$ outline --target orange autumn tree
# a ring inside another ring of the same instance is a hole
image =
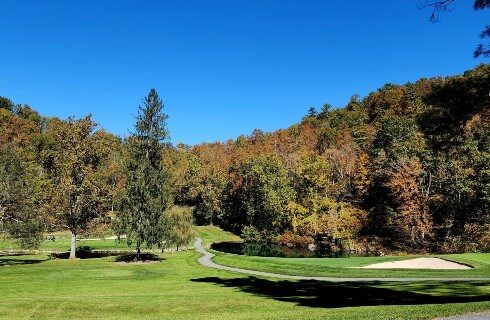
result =
[[[393,193],[399,216],[396,222],[402,235],[401,239],[404,239],[408,246],[419,247],[425,244],[429,240],[432,235],[432,222],[430,218],[427,205],[420,184],[420,180],[423,168],[418,157],[412,157],[408,159],[403,159],[399,162],[398,167],[395,173],[391,178],[389,182],[389,186]]]

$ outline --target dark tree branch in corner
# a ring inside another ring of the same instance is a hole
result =
[[[419,8],[432,8],[432,13],[429,18],[429,19],[431,23],[435,23],[439,21],[439,13],[441,13],[451,11],[450,5],[455,1],[453,0],[449,0],[431,1],[427,0],[423,2],[419,2]]]
[[[490,7],[490,0],[475,0],[475,2],[473,6],[474,10],[479,10],[483,9],[488,8]]]
[[[476,58],[480,56],[483,56],[487,58],[490,57],[490,47],[487,46],[487,47],[480,43],[475,50],[473,54],[473,57]],[[487,25],[481,33],[480,36],[481,39],[488,38],[490,38],[490,25]]]
[[[453,0],[426,0],[424,1],[419,1],[419,8],[432,8],[432,13],[429,18],[431,23],[435,23],[439,21],[439,14],[446,12],[451,11],[450,5],[455,1]],[[488,58],[490,56],[490,44],[485,45],[481,43],[477,45],[472,57],[477,58],[481,56]],[[490,0],[475,0],[473,7],[474,10],[481,10],[485,9],[490,8]],[[490,27],[488,24],[481,33],[479,37],[483,39],[486,38],[490,39]]]

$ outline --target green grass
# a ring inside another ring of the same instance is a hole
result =
[[[44,251],[69,251],[71,238],[69,232],[55,232],[51,233],[47,233],[43,235],[44,240],[41,243],[39,250]],[[125,241],[119,241],[107,239],[89,240],[85,240],[82,238],[77,240],[77,246],[89,246],[96,250],[130,250]],[[0,235],[0,250],[4,251],[7,250],[16,250],[20,249],[19,245],[14,241],[4,235]],[[55,241],[48,240],[48,236],[52,234],[55,235]]]
[[[0,267],[0,319],[181,319],[412,319],[429,319],[434,317],[490,309],[490,287],[488,282],[456,283],[419,282],[415,283],[330,283],[307,281],[280,281],[255,278],[202,267],[196,261],[199,256],[194,250],[164,255],[165,259],[157,263],[134,264],[115,263],[113,258],[78,260],[47,260],[47,255],[30,255],[0,258],[2,260],[14,259],[16,263]]]
[[[347,278],[345,277],[360,278],[383,278],[387,277],[410,278],[490,278],[490,253],[473,253],[438,255],[433,255],[445,259],[470,265],[474,269],[466,270],[416,270],[410,269],[398,270],[394,269],[390,270],[370,269],[352,269],[355,267],[365,266],[370,264],[391,261],[421,257],[416,255],[398,256],[366,257],[336,258],[295,258],[261,257],[229,254],[213,250],[216,255],[213,259],[216,263],[228,266],[261,271],[291,275],[319,276]],[[230,239],[211,239],[212,242],[223,241],[230,241]],[[218,227],[216,232],[222,232]],[[233,240],[240,240],[236,236]]]
[[[490,309],[490,283],[484,280],[471,282],[425,282],[403,283],[374,282],[360,283],[335,283],[308,281],[292,281],[258,278],[206,268],[197,263],[199,254],[192,250],[175,253],[165,253],[161,262],[136,264],[114,263],[115,257],[79,260],[66,260],[50,259],[48,254],[0,256],[0,319],[198,319],[307,319],[430,319],[435,317],[472,312]],[[388,261],[394,257],[375,257],[371,258],[334,259],[301,259],[275,258],[285,269],[308,272],[313,268],[346,271],[345,267],[383,260]],[[239,240],[238,238],[215,227],[195,227],[196,235],[204,239],[205,244],[217,241]],[[257,261],[271,258],[244,257],[221,254],[217,259],[230,258],[242,268],[246,262],[250,268],[259,269],[265,265]],[[488,256],[476,254],[443,256],[448,259],[464,261],[479,264],[479,269],[488,271],[484,266],[488,265]]]
[[[214,226],[195,226],[194,229],[196,233],[197,237],[202,238],[203,245],[207,246],[213,242],[232,241],[239,241],[240,239],[239,237],[229,232],[224,231],[218,227]]]
[[[445,259],[468,264],[473,265],[477,264],[478,266],[479,264],[486,265],[490,265],[490,254],[488,253],[465,253],[461,254],[458,254],[440,255],[440,257]]]
[[[475,268],[467,270],[425,270],[409,269],[391,270],[369,269],[354,269],[351,267],[358,267],[380,262],[392,261],[417,257],[418,256],[394,256],[372,257],[332,258],[292,258],[260,257],[229,254],[213,251],[217,255],[212,259],[217,263],[229,266],[247,269],[292,275],[320,276],[331,277],[359,277],[376,278],[380,277],[429,278],[435,277],[440,278],[490,278],[490,263],[488,263],[490,254],[473,254],[441,255],[446,259],[469,264]]]
[[[240,238],[231,233],[226,232],[215,226],[195,226],[194,229],[195,235],[203,239],[203,244],[208,245],[213,242],[226,241],[236,241]],[[43,237],[44,239],[41,243],[39,250],[44,251],[69,251],[71,238],[69,232],[63,231],[59,232],[46,233]],[[89,246],[96,250],[132,250],[132,247],[128,247],[124,239],[120,241],[107,239],[87,240],[80,238],[77,242],[77,246]],[[0,234],[0,251],[15,250],[20,249],[19,245],[14,241],[3,234]],[[55,235],[55,241],[48,240],[48,235]],[[192,246],[194,242],[194,238],[189,245]],[[97,237],[87,236],[87,238],[95,238]],[[112,236],[109,233],[107,237]]]

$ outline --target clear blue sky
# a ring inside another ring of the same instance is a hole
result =
[[[234,138],[241,134],[248,134],[256,127],[268,132],[298,122],[310,106],[320,107],[327,102],[336,107],[344,105],[352,94],[358,93],[362,96],[388,82],[403,83],[425,77],[457,74],[488,60],[472,58],[472,53],[479,40],[478,35],[490,19],[490,10],[475,12],[472,8],[473,0],[456,0],[452,11],[443,15],[437,25],[428,22],[431,11],[418,9],[419,0],[335,1],[240,0],[110,1],[99,0],[73,1],[16,1],[0,1],[0,95],[9,97],[16,102],[29,104],[44,114],[61,117],[80,116],[90,113],[101,126],[116,134],[127,135],[133,124],[133,116],[142,98],[152,87],[156,88],[165,102],[172,142],[184,142],[189,144]]]

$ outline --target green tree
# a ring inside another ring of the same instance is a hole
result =
[[[98,167],[101,160],[96,147],[93,134],[96,124],[88,117],[78,120],[71,118],[59,126],[55,134],[57,144],[57,148],[54,156],[55,168],[54,180],[56,185],[53,195],[53,207],[55,211],[55,215],[60,225],[71,231],[70,259],[76,258],[76,246],[77,236],[88,228],[90,222],[102,214],[101,206],[104,198],[104,188],[100,184],[97,178]]]
[[[24,164],[18,156],[9,145],[0,146],[0,230],[5,231],[11,236],[17,239],[23,248],[34,248],[38,247],[41,239],[42,223],[34,204],[34,200],[33,189],[26,175]]]
[[[268,156],[263,156],[251,159],[231,169],[231,180],[227,188],[225,197],[224,212],[222,216],[224,226],[236,233],[241,233],[243,226],[251,226],[260,231],[265,231],[272,235],[276,234],[283,231],[289,227],[288,212],[287,206],[294,198],[294,191],[291,187],[287,173],[281,162],[277,158]]]
[[[466,125],[475,115],[482,114],[484,120],[487,116],[488,110],[490,103],[489,95],[490,79],[490,65],[486,64],[482,64],[472,70],[466,72],[462,75],[453,77],[449,77],[436,82],[430,92],[424,96],[424,101],[429,107],[420,115],[419,124],[422,130],[435,149],[443,148],[459,143],[463,140],[466,127]]]
[[[129,154],[127,169],[126,198],[123,207],[123,212],[119,215],[118,232],[126,234],[128,245],[135,244],[136,253],[135,260],[139,260],[142,245],[149,247],[154,245],[163,246],[167,236],[164,212],[170,204],[167,175],[162,157],[164,144],[168,138],[168,132],[166,128],[167,115],[163,111],[164,106],[155,89],[151,89],[147,97],[145,97],[136,117],[135,131],[127,142],[127,146]]]
[[[175,246],[176,250],[184,246],[188,245],[190,240],[194,237],[194,232],[192,228],[193,224],[193,208],[191,207],[172,206],[172,207],[165,211],[165,221],[168,233],[167,238],[166,247]]]
[[[5,109],[11,112],[13,111],[15,106],[13,102],[9,99],[5,97],[0,96],[0,109]]]

